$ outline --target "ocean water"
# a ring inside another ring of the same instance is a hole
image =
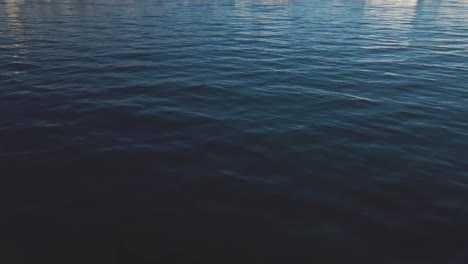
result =
[[[5,264],[48,263],[311,263],[468,264],[468,0],[84,0],[0,0],[0,262]]]

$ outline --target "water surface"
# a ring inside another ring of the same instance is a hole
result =
[[[0,210],[0,260],[5,263],[316,263],[451,264],[468,263],[468,2],[463,0],[165,0],[72,0],[66,1],[6,0],[0,1]]]

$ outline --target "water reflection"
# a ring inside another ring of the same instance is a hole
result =
[[[23,22],[21,16],[21,6],[24,1],[10,0],[6,0],[0,7],[3,7],[3,19],[5,19],[4,26],[0,26],[0,33],[2,37],[0,41],[0,47],[14,51],[15,52],[0,54],[0,59],[5,58],[5,63],[8,65],[21,65],[26,62],[24,61],[26,52],[24,48],[24,44],[27,34],[25,34]],[[4,76],[11,76],[19,74],[23,72],[14,67],[13,69],[1,72],[0,74]],[[13,36],[8,39],[4,36]]]
[[[254,1],[254,3],[265,5],[271,5],[284,4],[293,2],[293,0],[256,0],[258,1]]]
[[[410,25],[415,16],[416,8],[418,4],[418,0],[367,0],[364,8],[364,12],[367,19],[371,19],[378,24],[388,26],[394,29],[404,28]]]
[[[3,5],[3,9],[4,17],[8,26],[9,30],[16,31],[16,33],[20,33],[18,31],[22,29],[22,25],[19,13],[20,13],[20,6],[23,2],[20,0],[6,0],[6,1]]]
[[[366,1],[367,5],[377,6],[396,7],[413,7],[417,6],[418,2],[421,2],[418,0],[368,0]]]
[[[409,45],[410,33],[413,26],[413,22],[416,12],[416,8],[419,2],[418,0],[367,0],[364,9],[363,19],[368,29],[378,33],[381,34],[381,41],[383,44],[402,45]]]

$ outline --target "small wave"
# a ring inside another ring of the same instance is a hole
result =
[[[34,64],[23,62],[13,62],[5,65],[5,69],[9,71],[11,71],[20,72],[29,70],[39,68],[40,66]]]

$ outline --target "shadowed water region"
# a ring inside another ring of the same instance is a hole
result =
[[[455,264],[468,263],[468,2],[464,0],[48,0],[0,0],[0,261],[5,264],[46,263],[312,263]]]

